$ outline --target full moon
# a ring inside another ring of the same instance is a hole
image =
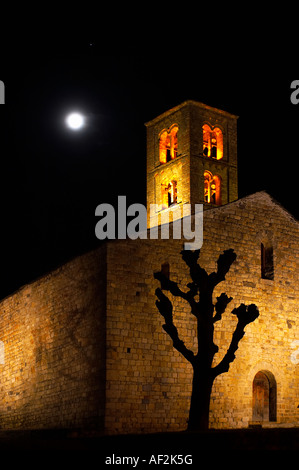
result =
[[[79,113],[75,112],[70,114],[66,117],[66,123],[69,128],[73,130],[78,130],[82,128],[84,126],[85,120],[83,115]]]

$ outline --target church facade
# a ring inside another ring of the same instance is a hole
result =
[[[20,290],[0,302],[0,428],[5,429],[60,428],[75,429],[92,429],[107,433],[147,432],[184,430],[187,426],[192,384],[192,367],[173,347],[171,340],[162,328],[163,320],[157,308],[155,291],[159,284],[153,274],[161,269],[184,290],[191,279],[181,255],[184,239],[148,239],[116,240],[103,243],[98,249],[78,257]],[[255,423],[264,426],[299,426],[299,313],[298,309],[299,237],[299,222],[264,191],[238,199],[237,176],[237,117],[197,102],[187,101],[163,114],[147,124],[147,205],[154,205],[154,211],[148,211],[148,228],[162,224],[165,217],[176,217],[174,209],[199,203],[204,204],[203,225],[203,242],[198,263],[209,273],[215,271],[218,257],[224,250],[233,249],[237,256],[224,281],[219,284],[214,292],[215,298],[224,292],[232,299],[221,321],[216,323],[214,341],[220,349],[215,357],[215,365],[219,362],[229,346],[237,320],[230,312],[242,303],[257,305],[260,314],[256,321],[246,326],[245,333],[228,372],[216,378],[212,391],[210,413],[210,428],[243,428]],[[172,296],[174,323],[182,340],[196,354],[196,324],[188,304],[180,298]]]

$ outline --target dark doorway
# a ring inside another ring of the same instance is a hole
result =
[[[271,372],[263,370],[264,371],[260,371],[255,375],[253,383],[253,421],[265,422],[268,421],[276,421],[276,401],[277,391],[276,382],[274,376]]]

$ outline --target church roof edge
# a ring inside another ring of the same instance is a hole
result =
[[[260,199],[263,197],[265,197],[276,206],[283,212],[291,219],[296,223],[298,224],[299,222],[297,218],[269,193],[265,190],[262,190],[242,197],[238,199],[227,204],[209,209],[209,211],[218,210],[224,209],[224,208],[232,205],[246,202],[248,200],[256,199]]]
[[[212,107],[201,102],[193,100],[186,100],[180,104],[170,109],[159,115],[153,119],[145,123],[145,126],[148,127],[160,121],[161,120],[177,111],[186,106],[193,105],[222,115],[230,118],[237,119],[238,119],[239,116],[233,114],[218,108]]]

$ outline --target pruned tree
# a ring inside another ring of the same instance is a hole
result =
[[[191,400],[188,425],[188,430],[206,430],[209,426],[209,413],[211,392],[215,378],[223,373],[228,372],[230,365],[235,360],[235,353],[244,334],[245,326],[254,321],[260,314],[255,304],[247,305],[242,304],[230,312],[237,317],[238,321],[232,336],[230,345],[223,357],[217,365],[212,366],[214,357],[220,348],[214,343],[214,324],[220,320],[232,298],[222,292],[214,305],[213,300],[213,293],[216,286],[223,281],[236,257],[234,250],[230,249],[225,251],[218,258],[216,271],[209,274],[198,263],[200,251],[185,250],[181,251],[182,258],[189,268],[192,282],[186,284],[189,290],[185,292],[181,290],[176,282],[172,281],[161,272],[154,273],[154,277],[160,281],[161,287],[156,289],[157,299],[156,304],[165,321],[163,328],[172,340],[174,348],[183,355],[186,360],[190,362],[193,368],[193,379]],[[198,349],[196,354],[191,350],[187,348],[184,342],[180,337],[177,329],[173,322],[173,305],[167,296],[162,291],[168,291],[174,296],[182,298],[189,303],[192,315],[197,319],[197,337]],[[199,295],[199,300],[194,299]]]

